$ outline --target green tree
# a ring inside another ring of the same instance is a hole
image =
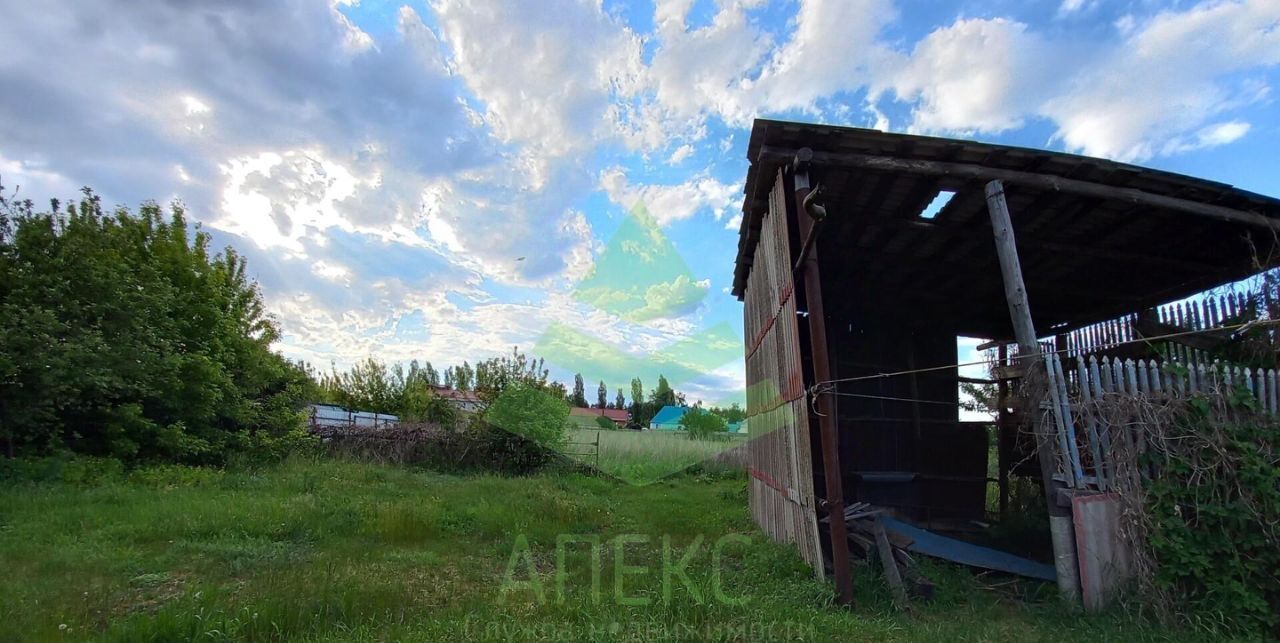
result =
[[[746,415],[745,411],[738,403],[734,402],[728,408],[720,407],[710,407],[709,411],[724,418],[727,422],[732,423],[741,421],[745,419]]]
[[[694,407],[687,410],[678,423],[688,434],[691,439],[698,439],[705,440],[727,435],[728,426],[725,419],[700,407]]]
[[[632,379],[631,384],[631,398],[633,405],[641,403],[645,398],[643,385],[641,379],[637,377]]]
[[[585,387],[582,374],[575,374],[575,380],[573,394],[571,403],[573,407],[584,408],[588,407],[588,403],[585,397]]]
[[[551,382],[547,384],[547,391],[558,398],[564,400],[569,404],[569,395],[567,389],[563,383],[559,382]]]
[[[626,409],[626,401],[622,389],[618,387],[616,397],[614,403],[614,408],[618,410],[622,410]]]
[[[546,389],[549,373],[541,359],[533,359],[523,354],[518,347],[513,347],[511,355],[488,359],[477,364],[475,368],[475,390],[483,400],[492,401],[507,387],[518,382],[537,389]]]
[[[659,375],[657,387],[652,393],[651,398],[654,403],[660,406],[667,406],[676,405],[676,393],[670,386],[665,376]]]
[[[603,409],[608,407],[608,394],[607,387],[602,379],[599,383],[597,393],[597,408]]]
[[[180,203],[165,209],[149,201],[135,213],[123,208],[105,213],[98,197],[86,188],[81,198],[64,208],[55,200],[47,212],[37,212],[31,202],[0,197],[0,405],[0,435],[8,453],[16,455],[70,451],[135,460],[217,463],[234,451],[276,449],[305,438],[301,405],[316,390],[303,365],[292,363],[270,349],[280,332],[265,310],[257,286],[247,276],[246,262],[231,247],[212,254],[208,234],[189,228]]]

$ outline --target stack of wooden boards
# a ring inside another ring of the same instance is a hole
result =
[[[864,502],[855,502],[846,507],[844,513],[849,542],[855,546],[851,553],[859,554],[868,561],[878,560],[897,606],[903,609],[907,604],[909,594],[927,600],[933,596],[934,584],[918,571],[914,560],[907,549],[914,543],[911,538],[885,529],[881,519],[882,510]],[[828,517],[821,522],[830,522]]]

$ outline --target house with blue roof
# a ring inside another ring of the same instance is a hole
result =
[[[688,407],[673,406],[669,405],[661,408],[652,418],[649,425],[649,430],[662,431],[676,431],[683,430],[680,424],[680,420],[688,410]]]

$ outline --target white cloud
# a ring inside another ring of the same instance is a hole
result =
[[[1053,71],[1045,62],[1061,58],[1041,37],[1029,32],[1025,25],[1003,19],[958,21],[950,26],[936,30],[917,44],[909,56],[902,57],[880,70],[878,85],[891,90],[901,99],[914,103],[912,130],[952,132],[996,132],[1021,127],[1025,117],[1039,106]],[[882,113],[874,109],[877,125],[888,124]]]
[[[890,92],[912,108],[911,130],[946,133],[996,133],[1021,127],[1030,119],[1045,118],[1055,126],[1054,139],[1072,151],[1121,160],[1136,161],[1231,142],[1249,131],[1221,115],[1266,97],[1268,88],[1259,79],[1240,74],[1247,70],[1260,70],[1280,64],[1280,3],[1263,0],[1242,0],[1234,2],[1204,2],[1184,10],[1167,10],[1145,19],[1127,15],[1115,24],[1121,39],[1112,43],[1049,37],[1008,19],[962,19],[933,31],[907,52],[883,58],[871,88],[869,109],[879,126],[888,124],[875,102]],[[1065,2],[1061,8],[1068,13],[1090,10],[1091,2]]]
[[[639,38],[603,11],[600,3],[583,0],[476,2],[469,0],[436,0],[432,5],[440,23],[444,40],[452,48],[452,64],[475,96],[484,103],[485,121],[503,141],[523,143],[531,154],[557,157],[588,146],[609,130],[610,97],[626,96],[637,90],[641,71]]]
[[[365,176],[356,175],[351,168],[328,158],[317,148],[231,158],[221,167],[226,181],[222,194],[221,214],[211,221],[213,227],[244,236],[261,248],[278,248],[301,256],[305,254],[303,241],[312,236],[323,242],[324,235],[332,230],[365,234],[386,240],[409,245],[425,246],[426,242],[414,229],[418,222],[408,213],[391,211],[390,215],[361,220],[350,216],[350,207],[343,202],[381,191],[381,175],[375,173]]]
[[[1171,155],[1204,148],[1214,147],[1231,143],[1245,136],[1252,127],[1249,123],[1241,121],[1230,121],[1213,124],[1205,127],[1196,132],[1193,136],[1175,138],[1164,145],[1161,154]]]
[[[1059,125],[1055,136],[1071,150],[1125,160],[1145,160],[1167,148],[1173,151],[1189,149],[1184,144],[1170,143],[1195,134],[1221,113],[1251,101],[1257,94],[1245,84],[1229,82],[1223,78],[1245,69],[1280,65],[1280,4],[1269,0],[1248,0],[1241,2],[1206,2],[1182,12],[1166,11],[1139,25],[1104,59],[1086,63],[1090,71],[1077,76],[1066,91],[1048,100],[1042,111]],[[1203,142],[1215,145],[1214,136]],[[1225,137],[1217,136],[1216,141],[1226,142]]]
[[[705,209],[711,210],[715,219],[719,221],[739,197],[740,187],[735,184],[723,183],[706,176],[696,177],[678,184],[664,185],[633,185],[628,180],[625,171],[617,166],[601,172],[600,185],[612,202],[629,210],[641,203],[660,226],[667,226],[674,222],[691,218],[696,213]]]
[[[754,110],[744,104],[744,88],[749,70],[759,65],[771,46],[771,38],[747,21],[746,8],[739,2],[724,2],[708,25],[691,30],[687,29],[686,18],[692,2],[669,2],[659,4],[655,13],[658,47],[653,56],[648,79],[663,115],[672,121],[666,127],[680,129],[695,129],[705,113],[716,114],[735,124],[745,123]]]
[[[659,2],[655,14],[657,48],[647,77],[657,104],[643,116],[661,121],[663,129],[696,139],[704,119],[711,114],[734,126],[745,126],[759,114],[796,109],[818,113],[818,103],[844,91],[857,90],[867,82],[871,70],[889,51],[875,39],[880,29],[897,15],[890,0],[802,0],[786,40],[780,44],[748,18],[748,12],[761,2],[723,2],[709,24],[690,30],[685,21],[692,2]]]
[[[897,12],[891,0],[803,0],[797,13],[796,26],[789,39],[773,56],[758,78],[748,87],[755,108],[775,111],[796,108],[813,111],[818,101],[841,92],[859,89],[871,80],[872,71],[888,54],[888,50],[877,38],[882,28],[896,18]]]
[[[1058,16],[1063,17],[1075,14],[1091,11],[1098,5],[1097,0],[1062,0],[1058,10]]]
[[[350,269],[338,263],[332,263],[325,261],[318,261],[313,264],[312,269],[316,275],[327,280],[345,284],[349,283],[351,275]]]
[[[694,151],[693,145],[685,144],[677,148],[670,156],[667,163],[674,165],[679,164],[689,157]]]
[[[589,187],[588,176],[573,164],[554,163],[547,166],[546,187],[530,184],[530,174],[521,172],[522,158],[506,159],[487,168],[448,179],[440,179],[427,186],[423,194],[422,214],[435,248],[456,264],[495,280],[512,284],[549,286],[571,283],[582,276],[590,265],[593,241],[590,227],[582,213],[575,210],[572,205],[575,195]]]

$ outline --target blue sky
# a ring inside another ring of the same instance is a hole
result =
[[[674,347],[702,345],[722,330],[741,341],[741,307],[729,294],[750,120],[762,116],[961,137],[1096,155],[1214,179],[1280,196],[1275,160],[1280,128],[1273,88],[1280,76],[1280,1],[965,1],[821,0],[529,1],[439,0],[413,3],[285,0],[267,3],[1,2],[0,42],[7,44],[0,71],[0,182],[32,199],[65,198],[90,184],[114,204],[179,198],[215,241],[242,250],[285,334],[279,350],[322,367],[374,356],[390,361],[471,362],[572,331],[602,354],[555,366],[556,377],[617,378],[615,365],[655,364],[640,376],[650,388],[663,367],[702,373],[679,386],[695,400],[735,399],[744,385],[741,359],[706,350],[697,363],[671,365]],[[609,247],[637,202],[647,207],[649,231],[669,241],[687,266],[681,282],[623,285],[656,302],[639,315],[575,295]]]

